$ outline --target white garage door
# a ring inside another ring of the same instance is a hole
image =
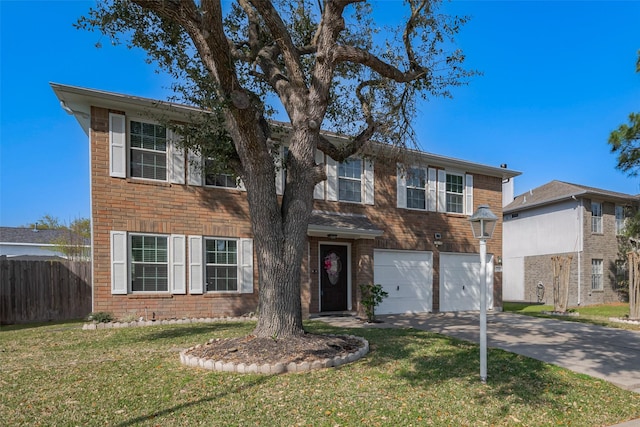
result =
[[[374,283],[381,284],[384,290],[389,294],[375,310],[376,314],[394,314],[410,312],[428,312],[432,310],[432,272],[433,258],[431,252],[374,250]]]
[[[478,254],[464,254],[452,253],[446,254],[440,253],[440,311],[475,311],[480,310],[480,260]],[[493,255],[487,255],[487,308],[493,307]]]

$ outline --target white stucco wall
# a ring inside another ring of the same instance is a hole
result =
[[[579,201],[569,200],[553,205],[549,205],[534,209],[518,212],[516,219],[509,214],[505,215],[503,225],[503,299],[516,301],[525,299],[524,274],[524,259],[528,256],[574,252],[582,251],[582,211]]]

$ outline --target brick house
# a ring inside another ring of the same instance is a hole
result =
[[[115,316],[156,314],[156,318],[236,316],[256,310],[258,286],[248,208],[242,183],[228,175],[206,175],[193,165],[201,160],[176,148],[169,131],[150,118],[159,114],[181,121],[193,108],[125,95],[51,83],[63,108],[77,119],[88,136],[90,147],[92,240],[93,250],[93,311],[111,311]],[[513,179],[519,172],[421,152],[410,153],[414,164],[405,165],[356,157],[340,164],[318,152],[317,161],[325,164],[328,179],[316,186],[314,211],[308,229],[308,250],[302,266],[302,314],[360,310],[359,284],[380,282],[389,294],[376,313],[448,311],[479,309],[479,245],[472,235],[468,219],[478,205],[488,204],[501,219],[503,181],[513,196]],[[501,307],[501,273],[493,274],[494,260],[502,256],[502,224],[499,220],[493,239],[488,242],[489,266],[489,301],[496,309]],[[278,172],[276,186],[281,192],[284,180]],[[286,133],[279,135],[286,147]]]
[[[503,208],[504,255],[503,300],[553,303],[553,273],[551,256],[571,256],[569,292],[569,306],[586,305],[620,301],[617,282],[625,276],[624,265],[618,262],[618,239],[624,226],[625,217],[637,208],[638,200],[636,196],[558,181],[553,181],[518,196]]]

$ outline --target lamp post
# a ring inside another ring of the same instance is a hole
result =
[[[481,263],[480,286],[480,378],[484,384],[487,378],[487,322],[486,317],[487,313],[487,288],[486,283],[487,279],[486,258],[486,241],[491,238],[498,219],[496,215],[490,210],[488,205],[480,205],[476,211],[469,219],[472,229],[474,237],[480,240],[480,259]]]

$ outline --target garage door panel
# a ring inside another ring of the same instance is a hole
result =
[[[380,284],[389,295],[376,309],[377,314],[393,314],[409,312],[427,312],[432,310],[432,254],[428,252],[406,251],[395,251],[375,250],[374,255],[374,282]]]
[[[478,255],[474,254],[441,254],[440,259],[440,311],[476,311],[480,309],[480,260]],[[487,255],[487,306],[492,308],[493,304],[492,292],[493,294],[493,256]]]

